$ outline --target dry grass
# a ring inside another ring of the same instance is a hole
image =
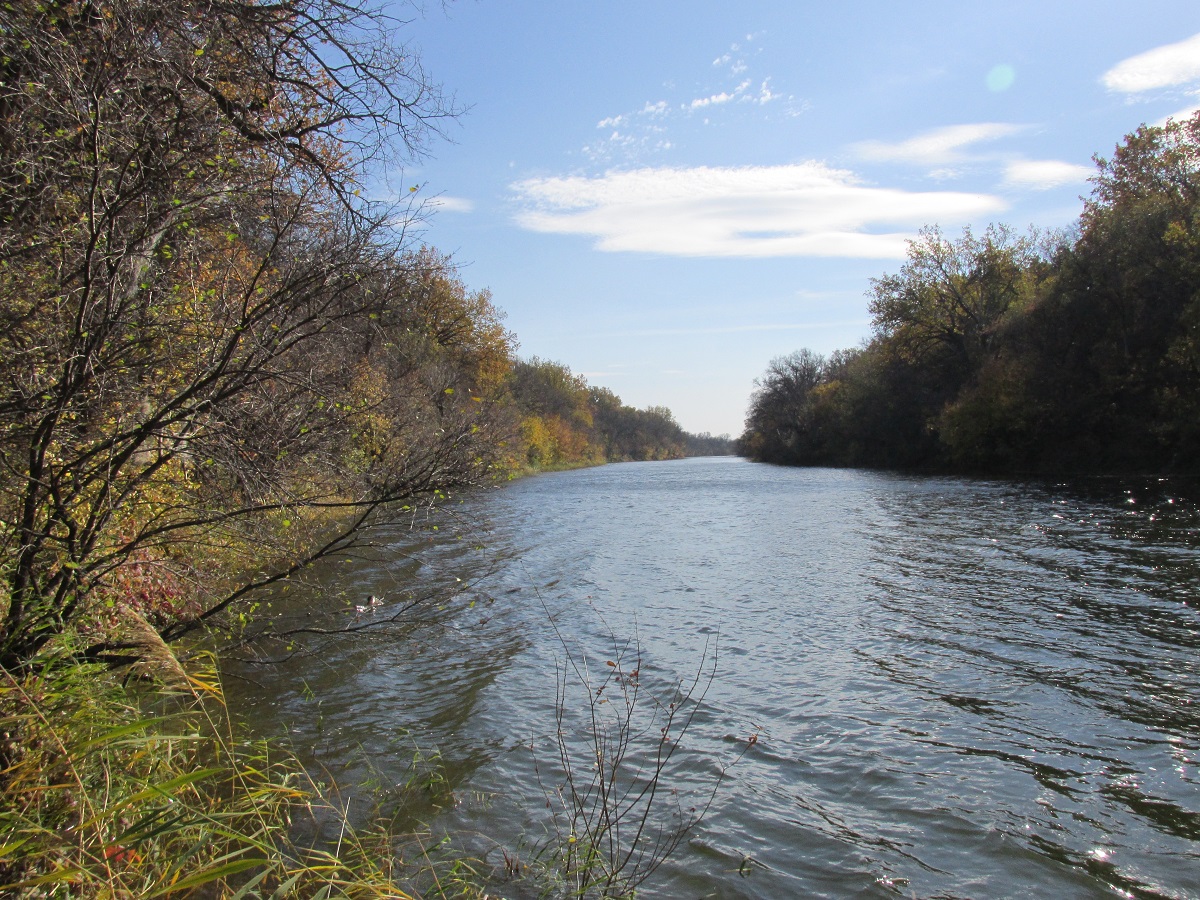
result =
[[[100,668],[69,663],[42,666],[37,673],[19,677],[0,671],[0,894],[18,898],[232,897],[241,900],[293,897],[406,898],[415,872],[398,857],[396,839],[382,829],[355,830],[346,823],[342,810],[322,794],[294,758],[268,742],[242,739],[226,712],[214,670],[185,672],[172,657],[172,686],[158,686],[136,700],[114,675]],[[320,828],[295,828],[305,820],[336,823],[337,843],[301,846],[294,835],[319,832]],[[422,878],[443,895],[469,895],[470,887],[457,880],[449,891],[426,872]]]

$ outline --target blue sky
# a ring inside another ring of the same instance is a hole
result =
[[[1128,131],[1200,107],[1200,2],[1021,2],[831,3],[707,0],[458,0],[443,7],[433,2],[401,32],[432,77],[466,109],[425,159],[394,174],[387,189],[402,195],[413,184],[433,211],[421,239],[454,256],[469,287],[489,289],[520,342],[520,354],[558,360],[636,406],[667,405],[687,430],[739,433],[753,381],[773,357],[805,346],[823,353],[860,343],[870,333],[866,293],[871,278],[900,268],[907,238],[929,223],[955,236],[965,226],[1065,227],[1080,213],[1094,152],[1107,155]]]

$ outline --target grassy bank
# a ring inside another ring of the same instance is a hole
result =
[[[188,673],[169,662],[156,673],[157,685],[132,687],[104,669],[72,662],[46,666],[23,678],[0,672],[0,895],[25,898],[216,897],[259,898],[310,897],[405,898],[417,891],[427,896],[478,896],[461,861],[440,871],[411,837],[404,845],[382,825],[355,830],[346,823],[345,810],[315,782],[293,756],[269,741],[248,740],[226,712],[218,680],[210,664]],[[297,837],[333,833],[335,840]]]

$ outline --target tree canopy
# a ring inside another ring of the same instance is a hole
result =
[[[13,667],[98,606],[136,606],[137,579],[156,581],[155,623],[165,636],[178,636],[251,592],[350,542],[394,506],[479,482],[496,456],[489,396],[506,369],[510,344],[486,295],[468,295],[439,259],[406,250],[394,213],[358,199],[369,161],[386,153],[417,154],[449,108],[376,9],[337,0],[169,2],[63,0],[4,4],[0,19],[0,528],[8,602],[0,626],[0,666]],[[114,650],[117,642],[96,633],[92,650]],[[267,532],[281,536],[267,547],[254,538]]]
[[[640,410],[626,405],[610,389],[588,385],[586,380],[562,364],[533,357],[515,365],[511,382],[512,398],[520,414],[526,464],[551,467],[606,462],[673,459],[688,455],[688,434],[679,426],[670,410],[659,405]]]
[[[979,237],[968,230],[953,240],[932,226],[910,243],[907,260],[898,273],[873,280],[869,293],[874,335],[862,348],[825,360],[806,351],[772,362],[752,397],[740,451],[754,458],[781,463],[902,466],[1024,472],[1196,471],[1200,454],[1200,113],[1187,120],[1142,127],[1126,137],[1111,158],[1100,158],[1082,215],[1072,233],[1018,236],[1005,226],[991,226]]]

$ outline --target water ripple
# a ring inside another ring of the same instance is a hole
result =
[[[439,813],[445,827],[496,835],[537,834],[547,825],[535,768],[555,734],[554,699],[568,653],[598,668],[636,638],[648,693],[695,677],[700,658],[717,650],[716,673],[688,739],[687,765],[674,775],[682,795],[703,791],[740,752],[703,824],[642,895],[736,897],[1200,897],[1200,507],[1189,487],[1166,481],[1064,484],[911,477],[859,471],[779,469],[727,459],[627,465],[527,479],[474,503],[463,520],[505,565],[478,588],[492,600],[487,617],[474,608],[414,624],[413,637],[385,647],[340,648],[309,681],[320,699],[324,730],[315,734],[312,698],[275,686],[275,700],[258,706],[313,740],[322,762],[361,778],[366,769],[348,760],[365,748],[375,770],[399,780],[408,761],[387,747],[398,730],[437,747],[461,795],[489,798]],[[469,581],[484,563],[450,538],[414,547],[410,536],[392,549],[411,562],[399,573],[382,558],[355,571],[357,583],[461,577]],[[578,707],[565,712],[572,736],[586,746],[587,726]]]

